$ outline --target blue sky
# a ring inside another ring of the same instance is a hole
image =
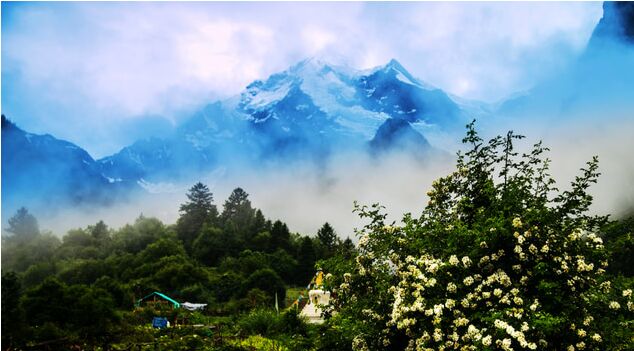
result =
[[[307,57],[318,56],[328,61],[357,68],[370,68],[396,58],[416,76],[451,93],[468,98],[494,102],[527,88],[565,66],[582,51],[602,13],[600,2],[565,3],[204,3],[10,3],[2,2],[2,112],[25,129],[37,133],[48,133],[79,144],[97,158],[113,153],[137,138],[168,132],[170,125],[203,104],[237,94],[252,80],[265,77]]]

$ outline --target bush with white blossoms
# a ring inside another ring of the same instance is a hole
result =
[[[434,182],[428,194],[429,202],[418,219],[406,213],[400,226],[387,222],[381,206],[357,206],[356,211],[370,222],[358,233],[360,237],[356,265],[337,290],[337,307],[342,313],[337,317],[355,321],[359,336],[353,346],[362,344],[364,349],[451,350],[599,350],[614,348],[616,344],[607,344],[612,331],[605,327],[605,313],[613,313],[612,317],[626,334],[632,331],[632,290],[623,290],[619,297],[605,276],[606,256],[601,236],[595,234],[608,218],[586,215],[592,199],[586,189],[598,180],[597,159],[593,158],[565,191],[559,191],[548,173],[549,161],[543,154],[548,150],[538,143],[528,153],[520,155],[514,148],[514,141],[523,138],[512,133],[483,142],[471,123],[464,141],[471,149],[458,157],[457,171]],[[619,341],[624,349],[633,344],[631,338]]]

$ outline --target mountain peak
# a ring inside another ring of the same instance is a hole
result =
[[[401,64],[401,63],[394,58],[392,58],[384,67],[386,68],[390,68],[398,70],[407,72],[407,71]]]
[[[297,63],[290,67],[288,71],[293,73],[297,73],[309,71],[319,71],[327,67],[331,66],[331,64],[322,58],[317,56],[313,56],[305,59]]]
[[[3,131],[6,127],[6,129],[11,128],[16,126],[7,118],[6,118],[4,114],[1,115],[1,122]]]
[[[388,118],[378,129],[374,137],[369,143],[371,152],[375,155],[391,150],[406,150],[413,151],[417,153],[426,153],[431,150],[431,146],[424,136],[415,130],[408,121],[398,118]]]
[[[368,75],[370,75],[378,72],[382,72],[392,76],[402,82],[407,84],[417,86],[429,90],[435,90],[436,88],[430,84],[420,80],[412,75],[399,61],[394,58],[392,58],[388,63],[382,66],[379,66],[364,72]]]
[[[591,46],[599,42],[607,40],[610,41],[621,41],[634,43],[634,3],[630,2],[617,2],[607,1],[603,3],[603,15],[596,27],[592,35],[590,42]]]

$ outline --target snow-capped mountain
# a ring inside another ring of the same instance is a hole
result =
[[[211,171],[233,167],[250,167],[251,171],[265,164],[282,165],[294,162],[313,162],[318,166],[334,154],[340,152],[367,152],[376,157],[387,151],[410,152],[419,159],[433,153],[435,145],[431,145],[424,136],[439,131],[444,133],[456,128],[462,133],[462,125],[470,119],[468,105],[415,78],[395,60],[376,68],[362,71],[334,65],[315,59],[308,59],[266,79],[254,81],[241,93],[229,99],[211,103],[183,121],[172,135],[139,140],[115,154],[96,161],[81,147],[49,135],[35,135],[21,129],[2,116],[2,168],[3,208],[12,212],[16,206],[34,207],[54,203],[58,205],[99,204],[109,203],[128,193],[137,191],[160,192],[170,188],[171,183],[191,180]]]
[[[411,123],[416,122],[443,127],[453,126],[460,121],[461,109],[447,94],[415,78],[395,60],[391,60],[387,65],[364,71],[357,71],[349,68],[332,65],[316,59],[308,59],[297,64],[286,71],[271,76],[265,81],[255,81],[242,93],[237,107],[242,112],[250,116],[255,123],[264,123],[270,118],[279,120],[283,129],[290,129],[294,124],[309,121],[311,125],[319,126],[347,136],[358,136],[369,139],[386,119],[392,117],[406,120]]]
[[[18,127],[2,115],[2,210],[4,214],[12,213],[19,206],[26,206],[38,208],[42,204],[52,210],[63,204],[89,204],[94,205],[107,203],[114,200],[125,191],[128,192],[134,188],[122,180],[110,179],[102,174],[101,167],[85,150],[76,145],[49,135],[38,135],[26,132]]]
[[[483,104],[465,103],[414,77],[396,60],[371,70],[359,70],[333,65],[317,59],[306,59],[282,72],[274,74],[264,80],[257,80],[248,85],[242,93],[227,100],[210,104],[180,125],[175,135],[165,139],[154,138],[136,142],[112,156],[99,160],[105,175],[114,179],[162,181],[209,170],[227,162],[243,162],[253,165],[262,162],[321,160],[341,150],[367,150],[371,140],[382,140],[372,144],[371,149],[390,148],[392,143],[410,147],[428,145],[422,134],[457,130],[462,134],[462,128],[472,115],[471,110],[475,105],[481,111]],[[392,133],[390,138],[383,137],[379,129],[389,119],[412,140],[425,140],[425,143],[400,143],[401,133]],[[420,136],[412,139],[412,132]]]

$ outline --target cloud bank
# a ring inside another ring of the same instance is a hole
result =
[[[601,15],[601,4],[595,3],[2,3],[2,111],[26,129],[39,133],[47,132],[82,145],[96,158],[111,154],[140,136],[139,130],[147,130],[142,136],[168,133],[172,125],[205,103],[237,94],[252,80],[264,78],[306,57],[319,56],[326,60],[359,68],[370,68],[396,57],[416,76],[450,92],[468,98],[493,101],[533,85],[536,81],[563,66],[581,52]]]

